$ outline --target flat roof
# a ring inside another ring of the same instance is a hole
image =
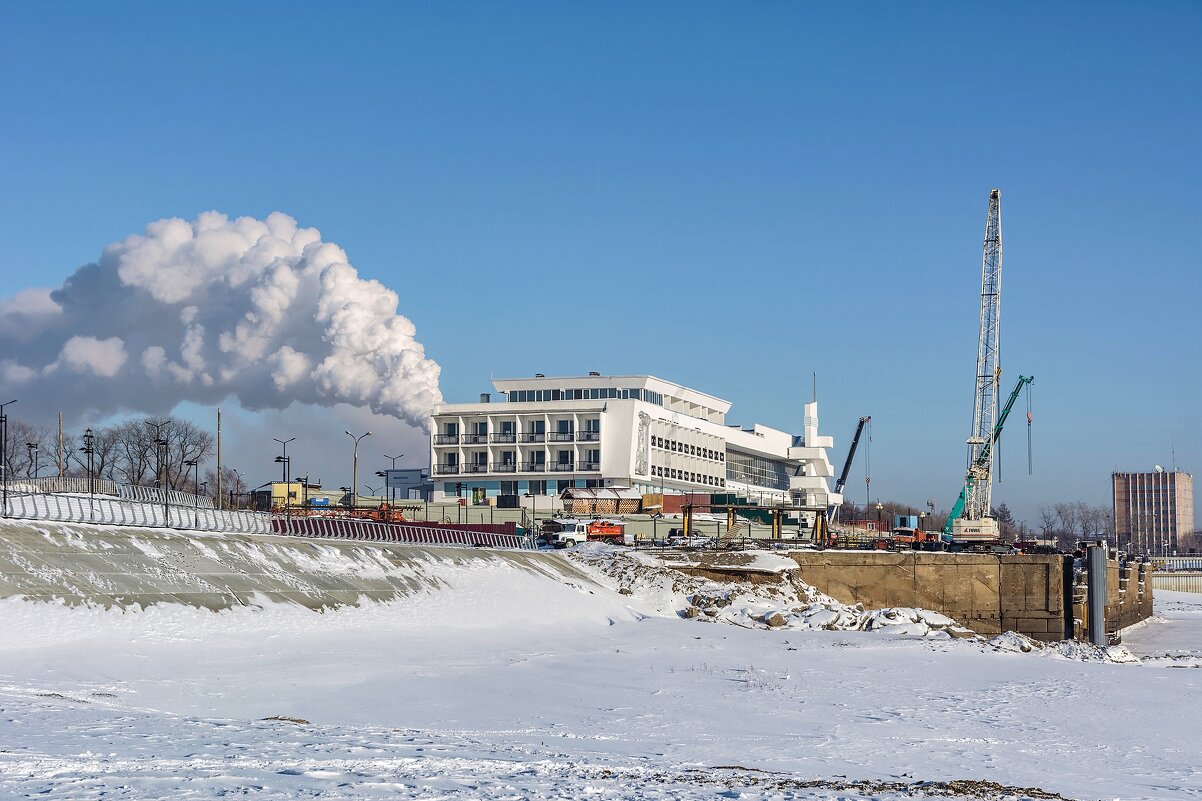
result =
[[[525,378],[502,378],[491,381],[497,392],[507,393],[515,390],[610,387],[647,389],[725,414],[731,408],[731,402],[686,386],[650,375],[580,375],[574,376],[548,376]]]

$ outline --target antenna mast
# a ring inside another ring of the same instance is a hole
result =
[[[1002,259],[1002,239],[1000,213],[1000,190],[992,189],[989,196],[989,208],[983,248],[980,326],[977,361],[975,397],[972,428],[968,443],[965,503],[963,518],[968,521],[980,521],[990,516],[993,472],[996,450],[992,451],[982,464],[977,463],[983,449],[990,445],[998,414],[998,389],[1000,378],[999,334],[1000,318],[1000,294]]]

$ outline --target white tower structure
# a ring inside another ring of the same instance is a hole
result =
[[[989,206],[983,249],[980,321],[972,429],[967,442],[968,446],[964,509],[960,518],[953,522],[953,536],[957,541],[994,540],[998,538],[997,522],[990,516],[993,469],[997,451],[991,448],[984,460],[980,459],[983,449],[990,447],[998,416],[998,391],[1000,379],[999,332],[1002,255],[1002,239],[1000,215],[1000,190],[992,189],[989,196]]]

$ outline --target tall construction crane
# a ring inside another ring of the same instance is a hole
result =
[[[978,463],[983,464],[993,463],[996,444],[1002,432],[1011,410],[1024,387],[1029,388],[1035,378],[1020,375],[1018,381],[1006,403],[1000,413],[990,440],[981,450],[977,457]],[[960,521],[966,505],[966,499],[971,483],[971,477],[962,489],[960,494],[947,519],[943,531],[945,537],[957,542],[957,535],[954,530],[956,522]],[[1028,412],[1028,427],[1032,421]],[[969,476],[973,475],[970,468]]]
[[[871,422],[871,416],[863,416],[859,420],[849,451],[840,475],[835,484],[834,493],[842,493],[849,475],[850,469],[865,425]],[[839,507],[827,511],[832,520],[837,520]]]
[[[994,451],[991,447],[998,417],[998,387],[1001,373],[999,347],[1000,301],[1002,258],[1002,238],[1000,214],[1000,189],[991,189],[989,196],[989,207],[983,248],[980,320],[972,428],[967,442],[968,450],[963,510],[960,516],[952,521],[952,537],[955,542],[981,542],[998,540],[999,534],[996,520],[990,516],[993,475]]]

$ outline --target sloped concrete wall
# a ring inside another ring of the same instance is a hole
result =
[[[392,600],[438,585],[432,566],[443,561],[504,560],[511,565],[558,580],[590,585],[592,580],[555,554],[475,548],[455,548],[307,539],[265,535],[227,534],[37,522],[0,521],[0,597],[17,597],[66,603],[124,607],[170,602],[217,610],[248,603],[255,595],[271,600],[300,604],[313,609],[359,603],[361,599]]]
[[[1066,576],[1064,557],[1031,555],[1005,556],[999,555],[827,550],[794,552],[789,555],[798,563],[800,580],[845,603],[861,603],[868,608],[895,606],[918,607],[939,611],[982,634],[995,634],[1011,629],[1041,641],[1056,641],[1072,635],[1071,575]]]

